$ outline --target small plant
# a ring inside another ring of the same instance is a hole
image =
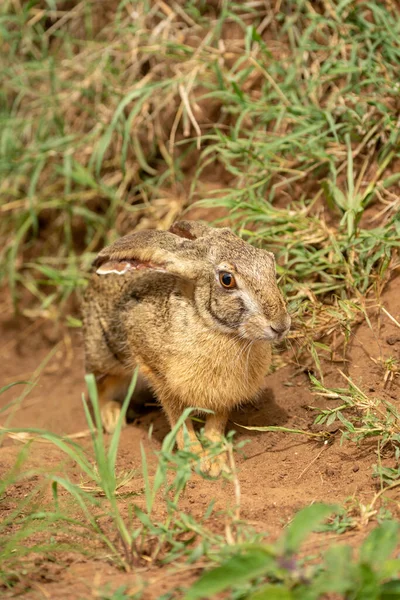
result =
[[[315,419],[316,424],[329,426],[338,421],[343,437],[358,442],[370,437],[375,437],[379,439],[381,448],[391,444],[398,444],[400,440],[400,414],[395,406],[386,400],[369,397],[345,375],[341,373],[348,382],[348,388],[339,388],[329,389],[322,385],[314,376],[309,375],[314,389],[314,393],[330,400],[339,401],[339,405],[331,409],[318,409],[318,414]]]
[[[363,169],[356,183],[354,180],[353,159],[353,152],[349,134],[345,134],[345,140],[347,151],[347,189],[345,195],[341,190],[332,180],[325,180],[322,185],[326,197],[328,202],[331,207],[336,206],[342,211],[343,216],[340,224],[347,227],[347,237],[350,239],[355,235],[360,219],[365,209],[373,197],[375,184],[393,156],[386,157],[382,165],[379,165],[378,171],[373,180],[362,193],[360,189],[362,181]]]
[[[37,429],[4,429],[3,435],[29,434],[31,440],[23,449],[13,469],[0,483],[0,496],[6,494],[16,481],[24,480],[29,474],[22,468],[31,444],[38,438],[54,445],[79,469],[74,478],[60,471],[38,473],[42,481],[0,526],[0,540],[3,544],[0,554],[4,581],[11,581],[16,567],[24,560],[26,571],[30,568],[30,557],[39,552],[63,552],[67,550],[84,553],[91,553],[90,546],[97,547],[126,572],[137,566],[146,566],[151,563],[172,563],[184,557],[189,563],[203,557],[211,557],[221,552],[226,543],[225,536],[211,532],[206,524],[213,511],[212,501],[201,519],[180,510],[180,501],[194,470],[202,476],[200,457],[188,450],[174,451],[176,436],[193,409],[186,409],[173,429],[164,439],[161,448],[157,453],[157,463],[154,474],[150,475],[148,460],[143,448],[141,473],[136,471],[117,473],[117,457],[122,425],[137,378],[136,371],[124,402],[118,424],[110,439],[106,441],[103,431],[95,381],[92,375],[85,377],[93,411],[93,418],[85,398],[83,402],[92,444],[89,449],[61,436]],[[232,515],[224,514],[230,539],[254,537],[251,528],[242,527],[237,513],[240,497]],[[232,434],[220,443],[208,443],[207,449],[211,457],[227,452],[234,472]],[[119,498],[133,478],[141,478],[141,490],[127,496],[135,499],[128,504],[128,511],[124,510]],[[65,543],[59,544],[56,533],[52,544],[30,545],[30,539],[45,531],[64,534]],[[43,493],[50,484],[53,502],[43,502]],[[90,543],[76,544],[68,542],[72,535]],[[154,511],[156,502],[162,509],[162,518]],[[11,523],[15,532],[9,535]]]
[[[382,362],[384,370],[384,387],[389,387],[393,381],[395,377],[399,376],[400,372],[400,364],[398,359],[394,357],[390,356]]]
[[[300,511],[287,527],[283,535],[274,546],[250,545],[233,548],[231,557],[220,566],[203,574],[186,593],[185,600],[197,600],[203,598],[212,598],[218,593],[234,588],[243,600],[318,600],[328,594],[336,594],[347,600],[361,600],[367,597],[371,600],[380,600],[399,597],[400,591],[400,557],[391,558],[398,546],[399,524],[394,521],[387,521],[372,531],[363,543],[358,558],[353,557],[350,546],[333,546],[325,553],[321,562],[316,564],[314,559],[299,558],[302,542],[334,511],[333,507],[321,504],[314,504]]]

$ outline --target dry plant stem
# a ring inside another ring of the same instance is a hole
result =
[[[390,491],[400,486],[400,481],[397,481],[393,483],[382,489],[378,492],[375,495],[370,505],[369,506],[369,511],[373,510],[376,503],[382,496],[384,494],[386,494],[386,492]]]
[[[200,149],[201,145],[201,130],[193,114],[192,107],[191,109],[190,103],[187,92],[183,85],[179,85],[179,92],[185,107],[190,120],[196,132],[197,136],[197,149]],[[185,131],[184,134],[187,138],[191,131]]]
[[[234,517],[237,522],[239,522],[240,518],[241,496],[241,492],[240,483],[235,462],[232,444],[228,444],[227,449],[229,460],[229,468],[233,478],[234,489],[235,495],[235,513]]]
[[[318,453],[303,470],[297,478],[297,479],[301,479],[303,475],[307,472],[314,462],[316,462],[321,455],[327,448],[326,444]]]
[[[233,519],[229,519],[225,526],[225,534],[228,545],[234,546],[240,542],[239,535],[236,527],[240,521],[241,493],[240,483],[235,463],[232,444],[230,442],[227,446],[227,451],[229,467],[229,471],[232,477],[234,489],[235,505]]]
[[[25,443],[30,440],[44,444],[53,444],[52,440],[43,439],[40,433],[35,434],[21,431],[22,432],[10,432],[10,428],[0,426],[0,432],[3,431],[6,435],[12,439]],[[62,436],[62,439],[72,439],[70,440],[88,438],[91,436],[92,430],[88,429],[78,432]]]
[[[400,324],[386,309],[382,306],[381,308],[382,310],[396,326],[400,328]]]

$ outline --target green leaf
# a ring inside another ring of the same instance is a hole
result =
[[[313,588],[321,595],[328,593],[335,593],[344,595],[353,588],[355,577],[355,567],[352,561],[352,549],[348,546],[334,546],[327,551],[325,555],[325,565],[324,570],[313,580]]]
[[[136,368],[132,377],[126,396],[122,405],[121,410],[116,427],[111,439],[110,445],[108,451],[108,458],[111,469],[115,474],[115,469],[117,454],[120,438],[122,426],[131,399],[137,382],[138,372],[138,368]]]
[[[142,524],[151,531],[152,529],[152,522],[148,514],[147,514],[143,511],[137,506],[135,504],[134,509],[135,514]]]
[[[356,581],[354,582],[354,586],[357,590],[357,594],[354,596],[354,600],[379,600],[380,594],[379,587],[380,589],[379,582],[377,576],[370,565],[362,564],[359,567],[359,577],[361,581],[358,585]]]
[[[33,382],[25,381],[17,381],[6,385],[0,388],[0,394],[1,394],[5,392],[9,389],[17,385],[29,385]]]
[[[347,430],[353,432],[353,434],[356,430],[353,424],[345,418],[342,412],[338,411],[337,414],[338,419],[344,424]]]
[[[400,579],[395,580],[384,583],[381,589],[379,600],[399,600],[400,596]]]
[[[332,208],[336,205],[342,210],[344,211],[348,209],[348,202],[346,198],[339,188],[330,180],[324,180],[321,184],[326,199],[329,207]]]
[[[400,558],[390,559],[385,561],[385,562],[381,567],[380,571],[381,579],[387,579],[398,578],[400,582]]]
[[[303,509],[297,513],[288,527],[283,540],[283,546],[284,552],[290,554],[298,551],[301,544],[309,534],[313,531],[331,514],[337,509],[334,506],[320,503],[315,503]]]
[[[335,412],[332,412],[329,416],[327,420],[326,421],[326,425],[327,427],[334,423],[334,422],[339,414],[340,414],[338,411],[337,415]]]
[[[248,596],[245,600],[293,600],[293,596],[291,591],[281,585],[268,584],[262,588]]]
[[[386,561],[395,550],[399,542],[399,534],[400,524],[395,521],[384,521],[382,525],[376,528],[370,533],[360,549],[360,562],[371,565],[377,569]]]
[[[200,598],[211,598],[216,594],[228,588],[236,586],[241,583],[247,582],[261,575],[265,574],[267,570],[275,561],[272,555],[266,549],[258,548],[249,548],[249,549],[231,558],[223,565],[205,573],[189,590],[185,596],[185,600],[194,600]]]

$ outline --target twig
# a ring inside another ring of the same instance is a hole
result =
[[[238,522],[240,519],[241,492],[240,484],[237,473],[236,465],[234,460],[232,444],[228,444],[228,450],[229,464],[233,479],[235,498],[235,518]]]
[[[181,83],[178,88],[181,98],[186,110],[188,116],[197,134],[197,149],[200,149],[201,143],[201,130],[193,114],[188,96],[187,91]],[[189,132],[185,132],[184,131],[185,135],[189,135]]]
[[[381,489],[380,491],[376,493],[371,503],[369,508],[372,509],[374,506],[376,502],[382,495],[388,491],[400,486],[400,481],[398,481],[393,483],[385,488]]]
[[[303,470],[297,478],[298,481],[304,474],[305,474],[315,461],[319,458],[322,453],[327,447],[327,445],[324,445],[324,446],[320,451],[311,461]]]
[[[9,431],[7,427],[0,426],[0,434],[3,433],[12,439],[22,442],[33,440],[43,443],[49,444],[53,444],[53,441],[42,438],[40,434],[32,434],[28,432],[17,432]],[[88,429],[82,431],[67,435],[61,436],[63,440],[75,439],[79,439],[91,436],[92,430]]]
[[[325,432],[319,433],[310,432],[299,429],[293,429],[284,427],[276,426],[247,426],[234,422],[235,425],[247,430],[263,432],[272,431],[277,431],[287,433],[299,434],[314,438],[325,439],[330,436],[329,432]]]
[[[381,308],[382,310],[396,326],[400,328],[400,324],[386,309],[382,306]]]

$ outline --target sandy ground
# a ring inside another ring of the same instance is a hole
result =
[[[282,432],[249,432],[234,424],[265,426],[272,425],[311,430],[315,413],[308,407],[333,403],[312,395],[307,374],[290,360],[289,352],[283,352],[279,357],[288,363],[267,377],[264,395],[252,406],[245,407],[233,415],[229,427],[237,430],[236,440],[250,439],[236,459],[241,492],[241,516],[257,530],[269,532],[272,539],[277,537],[295,511],[315,501],[342,502],[352,498],[363,504],[370,503],[379,482],[371,477],[377,458],[372,445],[365,443],[358,447],[353,443],[341,442],[340,432],[334,433],[329,443]],[[38,383],[13,413],[3,413],[1,425],[44,428],[60,434],[73,434],[87,430],[81,397],[85,390],[82,342],[79,332],[58,331],[52,324],[13,317],[5,300],[0,321],[2,360],[0,386],[18,380],[31,380],[42,363]],[[40,559],[28,581],[18,584],[14,591],[3,591],[9,597],[26,589],[26,597],[33,598],[72,598],[95,598],[95,591],[109,584],[113,589],[125,583],[134,592],[142,580],[150,583],[144,598],[157,598],[175,586],[192,580],[199,572],[193,568],[168,576],[169,568],[151,565],[132,574],[123,573],[108,561],[79,558],[74,555],[59,563]],[[337,371],[341,367],[368,395],[385,398],[399,406],[399,385],[396,379],[389,386],[384,384],[384,370],[379,361],[390,356],[400,359],[400,329],[383,314],[380,319],[372,318],[372,330],[364,323],[355,331],[350,344],[347,363],[325,365],[328,374],[325,384],[347,387]],[[141,469],[140,444],[144,445],[147,455],[151,458],[169,429],[162,411],[153,410],[127,427],[122,433],[117,470]],[[212,499],[216,497],[216,511],[234,505],[234,486],[226,481],[206,481],[195,475],[189,485],[181,504],[181,509],[197,517],[202,515]],[[30,449],[30,466],[49,469],[60,464],[60,454],[52,445],[35,442]],[[14,463],[22,443],[7,437],[0,448],[0,476],[4,475]],[[382,299],[383,306],[400,322],[400,278],[390,284]],[[6,511],[36,483],[27,479],[14,486],[0,506],[0,511]],[[340,540],[356,545],[372,525],[361,525],[341,536]],[[339,540],[338,534],[313,537],[306,547],[311,551]],[[0,397],[2,407],[18,395],[22,388],[15,387]],[[391,491],[391,510],[398,511],[400,493],[399,489]],[[128,484],[129,491],[141,491],[143,482],[139,476]],[[214,529],[223,531],[224,523],[215,516]],[[154,427],[152,439],[147,435],[150,424]],[[82,444],[88,443],[87,437],[82,437]]]

